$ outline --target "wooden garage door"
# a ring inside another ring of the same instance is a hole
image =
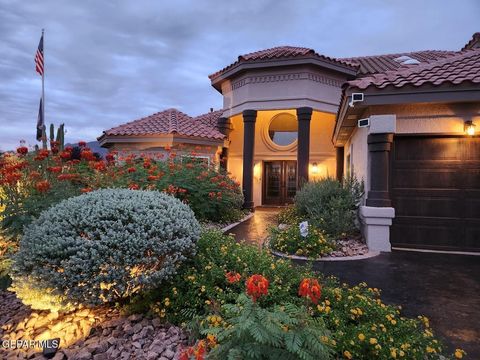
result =
[[[480,137],[408,137],[396,136],[392,150],[391,195],[396,214],[392,225],[391,238],[392,246],[457,251],[480,251]]]

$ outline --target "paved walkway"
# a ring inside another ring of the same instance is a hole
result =
[[[255,210],[254,216],[242,223],[229,230],[228,233],[234,234],[237,241],[245,241],[248,243],[258,244],[258,246],[261,246],[263,242],[268,235],[268,228],[276,223],[276,216],[281,209],[277,207],[257,207]]]
[[[480,359],[480,256],[455,255],[400,251],[384,253],[376,257],[363,260],[351,261],[321,262],[314,265],[315,269],[327,275],[335,275],[342,281],[353,285],[363,281],[367,282],[370,286],[382,289],[382,299],[387,303],[401,305],[405,315],[412,317],[426,314],[437,334],[451,350],[461,346],[468,354],[467,359]],[[228,231],[235,234],[237,240],[244,240],[251,243],[261,244],[267,235],[267,228],[275,223],[275,218],[278,208],[257,208],[253,217]]]

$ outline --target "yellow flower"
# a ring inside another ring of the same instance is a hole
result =
[[[201,292],[205,292],[205,287],[204,284],[201,288]]]
[[[325,308],[325,312],[328,314],[331,310],[330,306],[326,306]]]
[[[429,346],[428,347],[427,345],[426,350],[428,353],[432,353],[436,352],[435,349]]]
[[[373,344],[371,345],[377,344],[377,339],[375,338],[370,338],[369,340],[370,344]]]
[[[330,305],[331,305],[330,301],[327,299],[326,301],[325,299],[325,304],[329,306]]]
[[[343,354],[346,359],[352,359],[352,356],[350,352],[346,350],[345,350]]]
[[[210,305],[211,303],[211,301],[209,300],[205,300],[205,304]]]
[[[361,332],[358,336],[358,339],[361,341],[365,340],[365,335],[362,333]]]
[[[456,349],[454,354],[455,356],[455,358],[460,359],[462,359],[464,354],[466,353],[461,349]]]
[[[272,270],[276,270],[274,269],[276,268],[274,263],[272,263],[270,267],[271,267]]]
[[[402,358],[405,354],[406,353],[402,350],[401,351],[400,349],[399,354]]]
[[[391,320],[391,324],[394,325],[396,325],[397,321],[396,323],[396,320]]]
[[[328,343],[329,338],[326,336],[321,336],[321,338],[320,338],[323,343]]]
[[[390,351],[390,354],[392,358],[396,359],[397,357],[396,349],[392,348]]]

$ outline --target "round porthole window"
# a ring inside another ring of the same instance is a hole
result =
[[[279,146],[286,146],[290,145],[296,141],[298,137],[298,122],[295,116],[291,114],[285,113],[283,114],[279,114],[273,118],[270,124],[268,131],[269,136],[273,143]]]

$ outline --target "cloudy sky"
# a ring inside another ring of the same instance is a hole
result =
[[[45,41],[46,81],[46,122],[57,124],[65,122],[67,130],[67,141],[94,140],[105,129],[173,106],[191,115],[197,115],[222,106],[222,96],[211,87],[207,76],[234,61],[238,55],[265,48],[281,45],[291,45],[311,47],[326,55],[344,57],[429,49],[458,50],[469,40],[474,32],[479,31],[480,1],[476,0],[402,0],[324,1],[244,0],[235,2],[222,0],[180,0],[170,1],[148,0],[58,1],[50,0],[0,0],[0,150],[14,149],[23,138],[31,145],[35,144],[35,126],[41,89],[41,77],[35,73],[33,60],[42,28],[46,29]]]

